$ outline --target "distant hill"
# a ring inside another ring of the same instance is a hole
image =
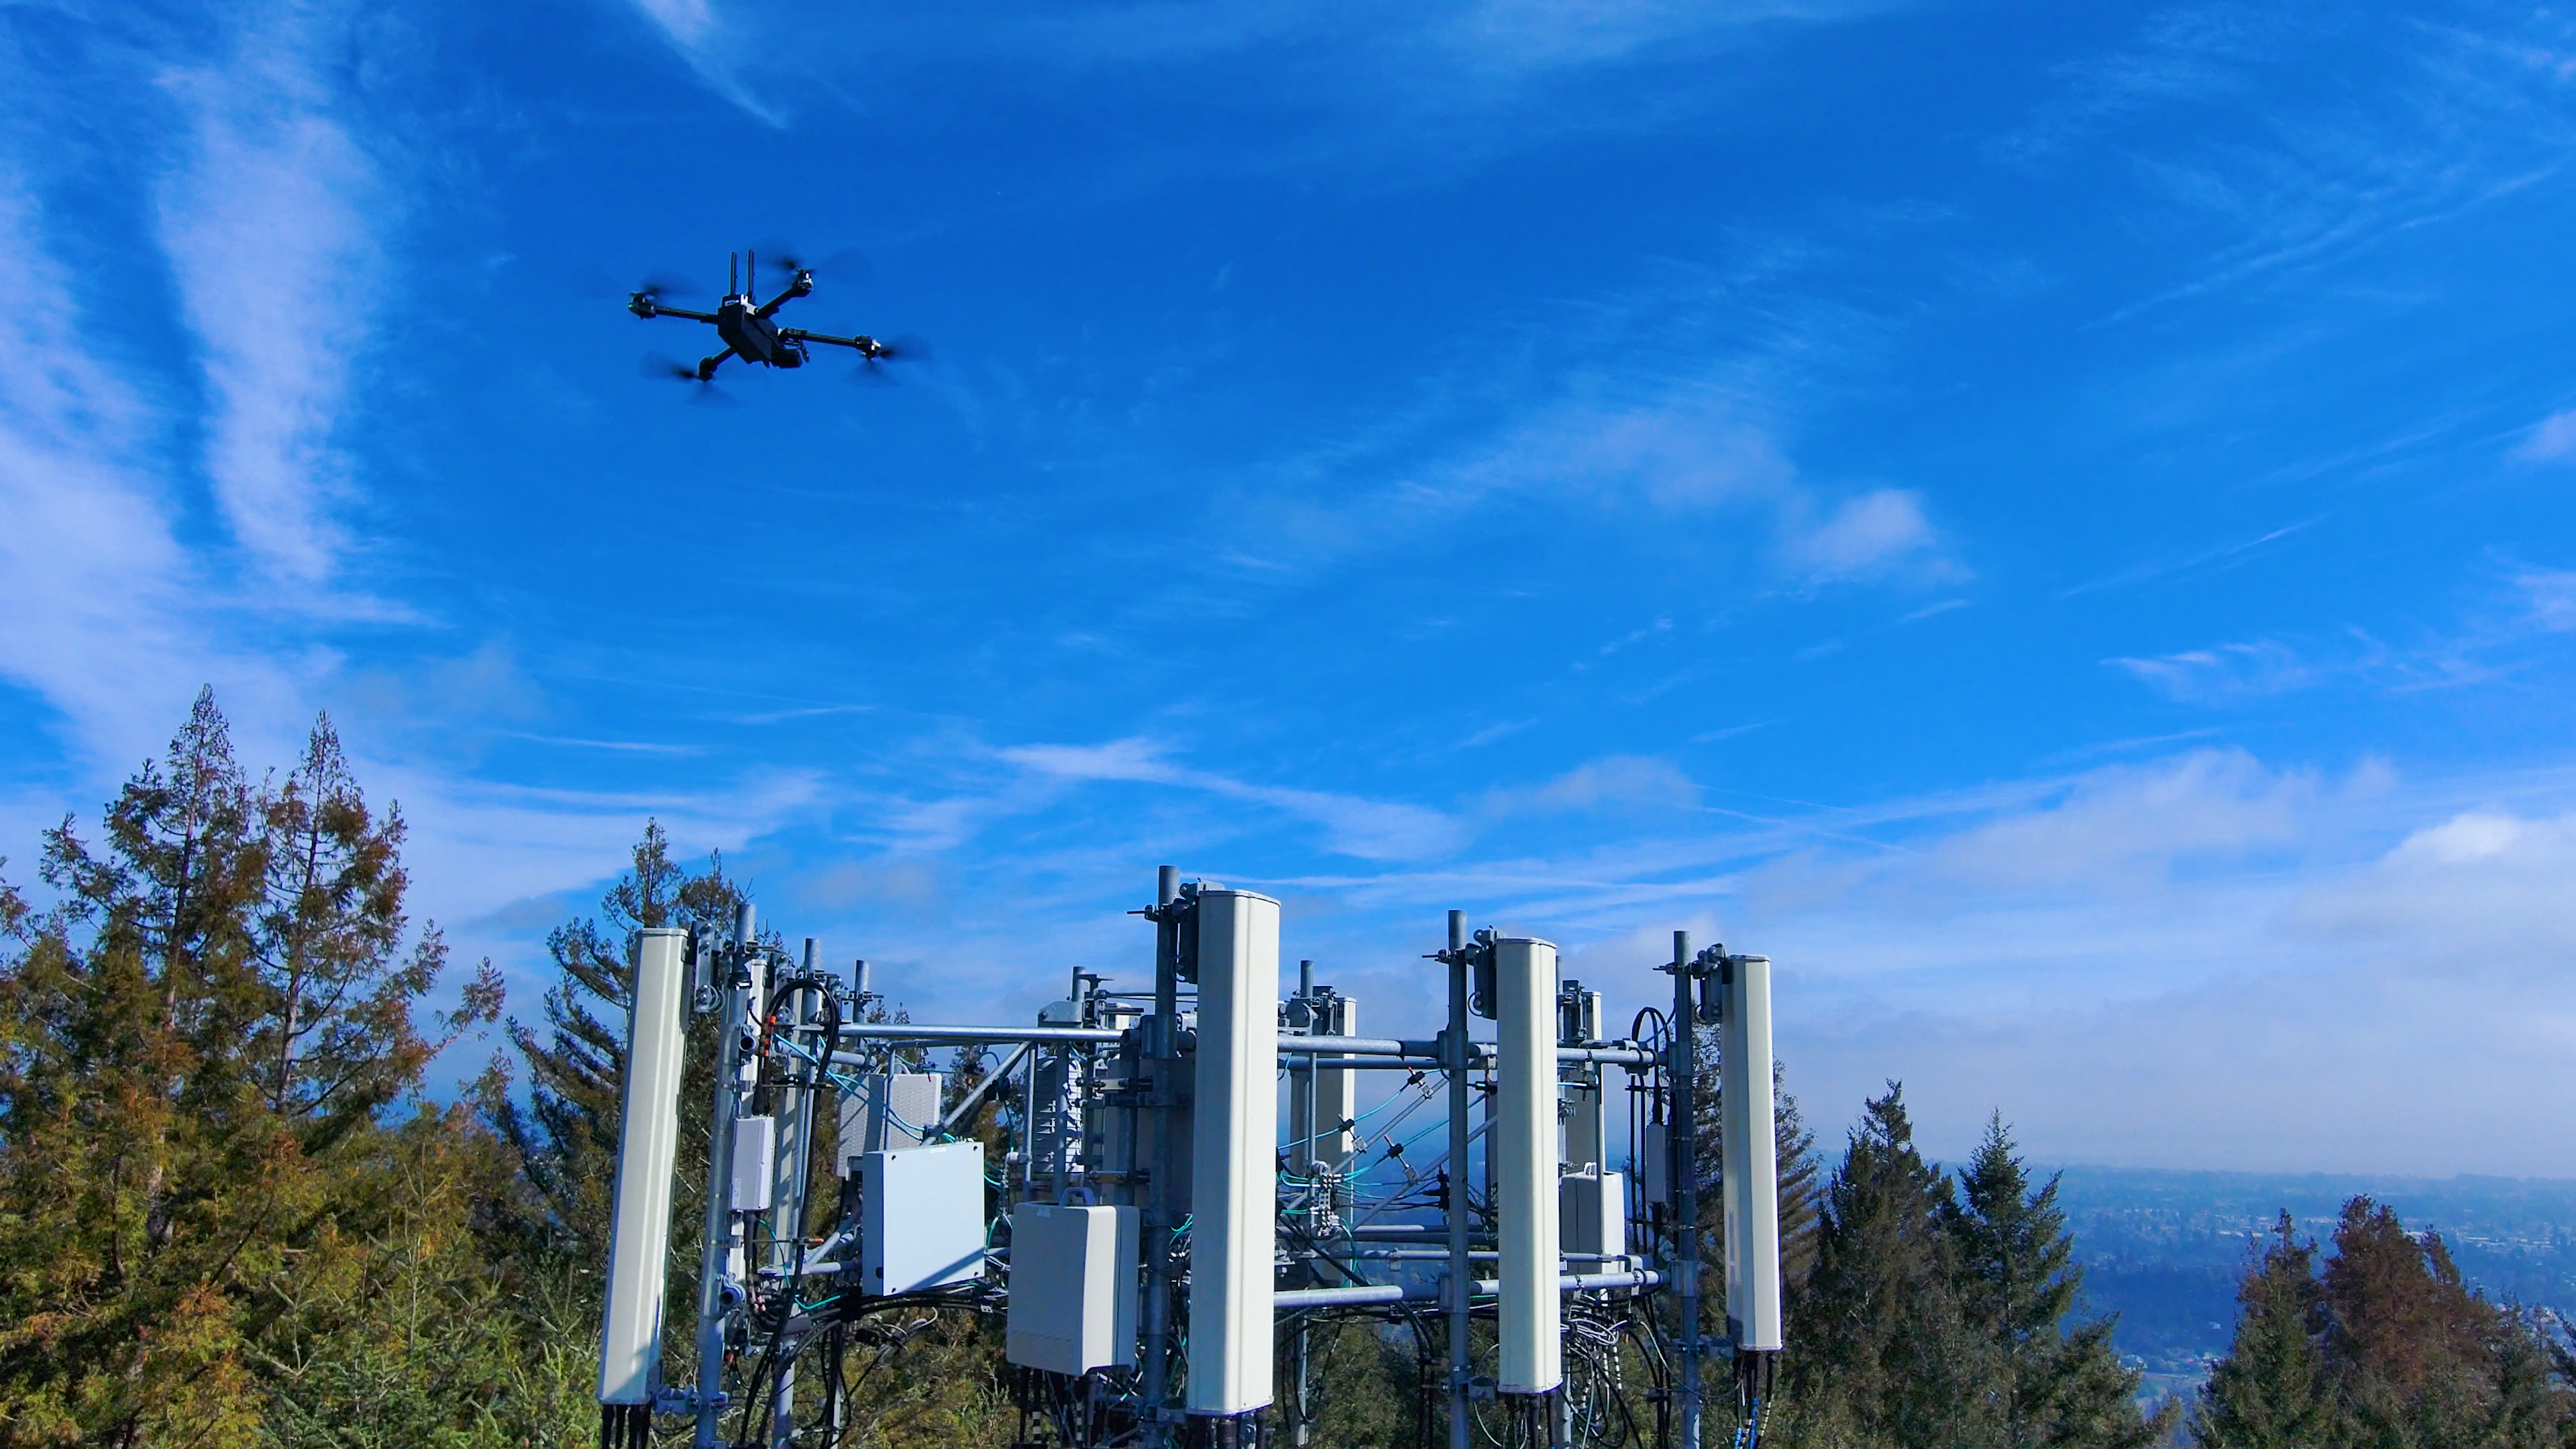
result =
[[[2172,1393],[2198,1383],[2208,1360],[2224,1352],[2233,1330],[2235,1282],[2245,1266],[2251,1238],[2268,1232],[2281,1209],[2291,1212],[2302,1235],[2328,1240],[2343,1202],[2360,1193],[2392,1207],[2411,1230],[2438,1229],[2467,1281],[2493,1299],[2576,1312],[2576,1180],[2457,1177],[2448,1179],[2146,1170],[2075,1166],[2063,1169],[2060,1196],[2084,1271],[2089,1309],[2119,1314],[2115,1343],[2145,1366],[2156,1389]]]

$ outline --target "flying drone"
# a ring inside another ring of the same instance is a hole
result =
[[[776,368],[797,368],[809,361],[809,343],[843,347],[859,352],[865,366],[873,370],[880,361],[912,356],[919,348],[865,335],[839,336],[779,325],[773,317],[786,303],[809,295],[814,288],[812,271],[791,258],[774,264],[791,273],[787,288],[765,303],[757,301],[757,258],[747,253],[729,257],[728,291],[713,313],[663,305],[658,299],[666,284],[651,281],[631,293],[627,309],[640,318],[673,317],[714,325],[726,349],[700,360],[694,369],[671,363],[672,377],[709,384],[722,363],[732,357]],[[742,261],[751,265],[736,271]]]

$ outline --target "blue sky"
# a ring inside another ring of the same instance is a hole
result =
[[[2576,15],[2525,6],[1661,4],[838,6],[675,0],[398,7],[16,5],[0,29],[0,755],[0,827],[22,882],[44,823],[98,805],[212,682],[254,760],[282,761],[319,708],[411,822],[418,908],[534,994],[543,930],[594,900],[648,814],[749,877],[777,925],[871,959],[922,1019],[1030,1012],[1069,968],[1146,969],[1139,905],[1161,861],[1283,898],[1288,951],[1361,996],[1371,1026],[1420,1025],[1443,908],[1549,935],[1629,1012],[1676,925],[1777,959],[1790,1081],[1829,1134],[1883,1078],[1903,1077],[1930,1145],[1955,1154],[1996,1107],[2042,1157],[2151,1165],[2575,1175],[2576,703]],[[672,272],[712,303],[730,251],[776,237],[825,258],[804,326],[926,336],[935,355],[870,388],[834,355],[799,373],[733,374],[704,406],[638,360],[700,355],[701,329],[624,314],[623,287]]]

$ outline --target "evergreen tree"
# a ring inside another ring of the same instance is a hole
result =
[[[417,1078],[438,1047],[414,1029],[409,1008],[441,970],[445,947],[434,926],[425,930],[407,957],[403,955],[401,902],[409,880],[398,859],[405,828],[398,807],[375,819],[351,774],[328,715],[317,720],[302,760],[283,787],[261,803],[266,839],[263,897],[255,922],[254,950],[268,993],[252,1055],[268,1072],[264,1086],[271,1112],[304,1125],[307,1148],[368,1121]],[[498,1007],[499,982],[488,966],[466,989],[469,1010],[481,1017]]]
[[[1884,1095],[1867,1102],[1821,1203],[1815,1268],[1791,1310],[1796,1342],[1785,1357],[1784,1426],[1793,1442],[1864,1449],[1936,1449],[1996,1443],[2003,1419],[1992,1388],[2004,1372],[1989,1338],[1975,1331],[1957,1284],[1956,1250],[1942,1225],[1953,1187],[1916,1149],[1898,1083]]]
[[[2335,1252],[2319,1272],[2315,1244],[2298,1242],[2287,1212],[2239,1286],[2240,1315],[2233,1344],[2203,1392],[2191,1429],[2201,1449],[2344,1449],[2561,1449],[2576,1444],[2576,1362],[2554,1343],[2541,1316],[2498,1308],[2465,1286],[2438,1233],[2409,1234],[2390,1208],[2357,1196],[2343,1208],[2334,1237]]]
[[[1777,1165],[1781,1264],[1784,1298],[1793,1302],[1812,1272],[1816,1258],[1823,1170],[1814,1151],[1814,1134],[1805,1125],[1798,1101],[1785,1087],[1785,1065],[1775,1061],[1773,1074],[1775,1106],[1775,1156]]]
[[[2229,1353],[2215,1366],[2194,1410],[2190,1430],[2200,1449],[2307,1449],[2341,1442],[2342,1427],[2322,1350],[2327,1312],[2315,1271],[2315,1244],[2298,1240],[2290,1214],[2283,1211],[2270,1243],[2262,1248],[2238,1286],[2239,1315]]]
[[[2323,1273],[2322,1296],[2328,1324],[2323,1343],[2328,1373],[2340,1389],[2354,1443],[2377,1446],[2555,1446],[2567,1443],[2568,1397],[2546,1386],[2545,1349],[2530,1321],[2490,1303],[2466,1287],[2439,1233],[2410,1234],[2389,1207],[2358,1196],[2345,1204],[2334,1236],[2335,1254]]]
[[[261,1369],[310,1327],[294,1310],[307,1284],[365,1263],[388,1196],[370,1166],[380,1110],[414,1087],[435,1044],[418,1035],[412,1013],[444,961],[433,929],[405,954],[397,821],[373,822],[322,721],[299,771],[280,792],[248,785],[210,691],[201,693],[164,759],[144,766],[108,808],[102,846],[91,848],[68,820],[48,834],[42,873],[59,900],[40,916],[7,895],[8,954],[0,965],[0,1383],[0,1442],[237,1445],[256,1437],[271,1385]],[[450,1039],[494,1007],[497,988],[487,966],[442,1034]],[[281,864],[301,845],[309,871]]]
[[[1813,1133],[1806,1128],[1797,1099],[1785,1086],[1785,1064],[1775,1059],[1772,1070],[1774,1092],[1773,1125],[1780,1244],[1784,1295],[1793,1293],[1813,1266],[1822,1169],[1815,1156]],[[1694,1116],[1705,1283],[1711,1286],[1714,1332],[1723,1332],[1723,1140],[1721,1031],[1710,1025],[1695,1030],[1696,1069],[1702,1089]]]
[[[2110,1344],[2111,1320],[2066,1323],[2080,1298],[2082,1273],[2073,1261],[2073,1240],[2057,1202],[2057,1176],[2033,1188],[1998,1112],[1959,1179],[1959,1197],[1941,1208],[1941,1218],[1954,1247],[1961,1293],[1971,1322],[1988,1338],[2003,1361],[1999,1392],[2003,1444],[2011,1446],[2076,1445],[2140,1449],[2167,1436],[2171,1415],[2144,1420],[2134,1406],[2140,1376],[2122,1365]]]
[[[480,1092],[484,1117],[517,1157],[522,1187],[514,1199],[493,1208],[499,1230],[516,1243],[521,1269],[537,1280],[571,1275],[595,1295],[611,1228],[635,953],[643,929],[712,926],[729,933],[742,895],[713,854],[704,872],[690,872],[673,857],[666,832],[650,820],[631,853],[630,869],[604,894],[598,916],[575,918],[546,938],[555,978],[542,1003],[542,1031],[514,1017],[508,1024],[510,1039],[527,1074],[525,1104],[513,1099],[504,1073],[489,1074]],[[719,1024],[713,1016],[691,1013],[685,1028],[680,1161],[704,1161]],[[684,1171],[675,1184],[674,1223],[696,1222],[705,1185]],[[697,1265],[684,1253],[673,1254],[672,1271],[684,1302]]]

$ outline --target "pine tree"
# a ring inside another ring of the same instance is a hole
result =
[[[1797,1099],[1785,1087],[1785,1064],[1775,1059],[1772,1069],[1774,1095],[1773,1126],[1783,1294],[1792,1294],[1813,1266],[1822,1170],[1815,1156],[1813,1133],[1806,1128]],[[1721,1031],[1703,1026],[1695,1032],[1696,1069],[1703,1089],[1694,1115],[1705,1282],[1712,1288],[1714,1331],[1723,1332],[1723,1116],[1718,1083],[1722,1080]]]
[[[642,929],[712,926],[729,931],[742,895],[713,855],[705,872],[691,872],[674,860],[666,832],[650,820],[632,852],[630,869],[603,896],[599,917],[575,918],[551,932],[546,942],[557,980],[542,1000],[543,1031],[513,1017],[507,1030],[527,1073],[526,1104],[514,1100],[499,1074],[488,1078],[480,1094],[486,1119],[518,1157],[525,1190],[497,1209],[501,1230],[518,1241],[523,1270],[545,1279],[568,1274],[590,1285],[605,1261],[611,1223],[635,952]],[[681,1161],[704,1161],[718,1024],[712,1017],[692,1014],[687,1026],[681,1107]],[[674,1222],[693,1222],[704,1186],[684,1171],[675,1185]],[[696,1271],[686,1254],[673,1255],[674,1278]]]
[[[264,899],[255,924],[255,954],[269,992],[251,1055],[265,1070],[270,1111],[300,1125],[307,1151],[368,1122],[412,1083],[464,1022],[452,1019],[442,1040],[426,1039],[413,1024],[411,1007],[445,967],[445,942],[433,923],[424,927],[409,954],[401,950],[405,924],[400,905],[410,882],[398,856],[406,830],[398,806],[376,819],[348,768],[337,732],[324,714],[310,734],[303,759],[282,788],[261,800],[265,845]],[[495,1015],[501,994],[497,974],[487,961],[464,992],[465,1021]]]
[[[2341,1389],[2357,1443],[2442,1449],[2446,1446],[2559,1444],[2544,1398],[2532,1394],[2531,1370],[2541,1351],[2525,1322],[2467,1289],[2439,1233],[2409,1234],[2391,1208],[2358,1196],[2345,1205],[2334,1236],[2335,1254],[2322,1275],[2328,1326],[2323,1345],[2329,1374]]]
[[[307,1284],[364,1266],[387,1199],[369,1165],[382,1111],[414,1086],[435,1044],[420,1038],[411,1014],[444,960],[432,931],[405,955],[396,819],[373,823],[324,723],[284,791],[249,786],[210,691],[201,693],[164,759],[144,766],[107,809],[103,846],[91,848],[68,820],[48,834],[42,872],[59,902],[39,917],[8,895],[9,953],[0,966],[0,1426],[10,1442],[247,1445],[258,1432],[269,1386],[261,1369],[309,1330],[294,1309]],[[497,988],[487,968],[445,1030],[452,1037],[492,1007]],[[311,871],[281,865],[301,840]]]
[[[1814,1134],[1805,1125],[1798,1101],[1785,1087],[1785,1064],[1774,1061],[1775,1157],[1777,1166],[1781,1264],[1784,1299],[1794,1300],[1812,1273],[1816,1259],[1823,1171],[1814,1151]]]
[[[2082,1274],[2072,1257],[2074,1244],[2057,1203],[2058,1180],[2054,1175],[2034,1189],[1998,1112],[1992,1116],[1974,1157],[1959,1175],[1959,1197],[1940,1212],[1956,1252],[1961,1294],[1971,1320],[2001,1354],[2002,1443],[2012,1446],[2076,1445],[2142,1449],[2168,1435],[2169,1418],[2143,1419],[2134,1406],[2140,1376],[2122,1365],[2110,1344],[2111,1320],[2066,1323],[2080,1298]]]
[[[2004,1371],[1989,1339],[1976,1331],[1957,1288],[1956,1251],[1941,1225],[1953,1187],[1916,1149],[1898,1083],[1867,1103],[1822,1201],[1814,1272],[1790,1311],[1796,1342],[1785,1358],[1785,1428],[1794,1442],[1876,1449],[1937,1449],[1994,1443],[2002,1422],[1992,1389]]]
[[[2270,1242],[2259,1253],[2238,1286],[2239,1316],[2231,1346],[2203,1389],[2191,1419],[2191,1433],[2199,1449],[2315,1449],[2344,1442],[2342,1425],[2323,1352],[2327,1308],[2316,1274],[2314,1243],[2298,1240],[2289,1213],[2282,1212]]]

